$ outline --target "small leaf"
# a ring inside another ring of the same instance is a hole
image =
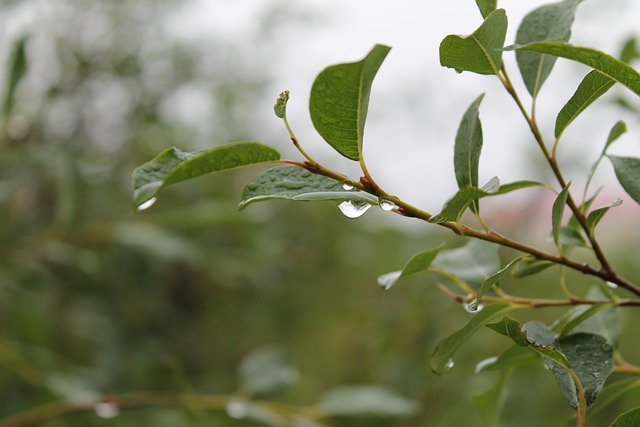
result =
[[[281,391],[294,384],[298,379],[299,375],[298,371],[292,364],[289,358],[282,349],[274,347],[265,347],[254,351],[244,358],[241,362],[239,367],[240,383],[242,389],[252,395],[262,395],[276,393]]]
[[[500,414],[504,404],[506,393],[506,385],[511,373],[506,371],[500,378],[494,386],[485,392],[481,394],[473,396],[473,404],[485,426],[490,427],[495,427],[499,425]]]
[[[508,264],[503,268],[489,277],[483,281],[478,290],[476,299],[475,299],[473,304],[477,307],[478,304],[480,304],[482,298],[491,288],[495,284],[508,272],[517,264],[525,258],[524,256],[513,259],[509,264]]]
[[[523,45],[531,43],[551,40],[567,42],[571,34],[571,28],[577,7],[581,0],[566,0],[560,2],[541,6],[524,17],[518,29],[516,37],[516,44]],[[530,94],[535,98],[543,84],[549,75],[555,63],[556,58],[549,57],[536,53],[517,51],[516,60],[526,87]]]
[[[289,91],[285,89],[279,96],[276,101],[274,105],[274,111],[275,115],[279,118],[285,118],[286,114],[286,108],[289,97]]]
[[[640,407],[637,407],[622,414],[616,418],[610,427],[637,427],[640,423]]]
[[[160,190],[169,185],[210,173],[235,168],[252,164],[271,163],[280,160],[280,155],[275,149],[254,141],[242,141],[209,149],[192,152],[184,152],[176,148],[170,148],[161,153],[157,157],[135,169],[133,173],[134,190],[133,203],[136,209],[155,199]]]
[[[507,349],[498,357],[487,359],[477,364],[475,371],[477,373],[512,368],[538,365],[542,363],[539,356],[526,347],[524,347],[514,344]]]
[[[640,204],[640,159],[636,158],[622,157],[607,155],[613,165],[617,179],[620,183],[625,191],[631,196],[633,200]]]
[[[461,189],[450,199],[445,204],[441,213],[433,216],[429,220],[430,223],[442,223],[448,221],[459,221],[465,210],[480,198],[495,195],[499,188],[499,181],[497,177],[493,177],[483,188],[467,187]]]
[[[483,18],[487,18],[488,15],[495,10],[496,10],[498,1],[496,0],[476,0],[476,3],[481,13]]]
[[[621,121],[616,122],[610,131],[604,148],[602,153],[604,155],[611,144],[615,141],[622,135],[627,132],[627,126],[624,121],[620,120]]]
[[[527,334],[522,330],[522,325],[516,320],[508,316],[504,316],[503,319],[498,322],[490,323],[485,326],[497,332],[510,338],[519,346],[528,346],[529,342],[527,338]]]
[[[620,60],[626,63],[630,63],[636,59],[640,58],[640,51],[637,45],[637,38],[634,36],[630,36],[624,44],[619,55]]]
[[[619,198],[609,204],[591,211],[587,217],[586,223],[591,233],[595,230],[595,228],[600,221],[610,208],[618,206],[622,204],[623,200]]]
[[[472,35],[465,37],[454,35],[447,35],[440,45],[440,62],[443,67],[454,68],[457,72],[469,71],[481,74],[498,74],[502,64],[502,53],[508,24],[505,9],[497,9],[489,14],[481,25]]]
[[[517,51],[526,51],[537,52],[573,60],[582,63],[595,69],[601,72],[606,76],[622,84],[640,96],[640,74],[633,68],[627,64],[609,55],[594,49],[574,46],[566,43],[558,42],[539,42],[516,47]]]
[[[587,74],[578,87],[576,91],[559,113],[556,120],[555,129],[555,137],[559,138],[564,131],[578,115],[582,113],[589,105],[609,90],[616,82],[598,70],[594,70]]]
[[[462,344],[487,323],[497,316],[519,307],[509,303],[489,304],[476,314],[475,313],[462,328],[453,334],[440,341],[436,347],[432,356],[430,364],[432,371],[438,375],[442,375],[448,373],[453,367],[453,358],[455,353]]]
[[[11,60],[11,68],[9,72],[3,109],[5,116],[10,114],[13,108],[15,101],[15,93],[18,86],[26,74],[28,66],[26,51],[27,37],[24,36],[17,41]]]
[[[573,247],[588,247],[586,241],[581,232],[577,229],[570,226],[561,226],[559,233],[559,241],[560,245],[564,246]]]
[[[378,204],[378,198],[357,189],[345,190],[339,181],[320,175],[314,174],[301,167],[288,165],[275,167],[264,171],[257,175],[248,182],[243,190],[242,199],[239,205],[240,211],[252,203],[275,199],[280,199],[298,201],[314,201],[318,200],[333,201],[351,201],[372,204]]]
[[[312,121],[315,128],[325,141],[341,154],[349,159],[357,161],[361,159],[364,131],[372,83],[378,70],[391,48],[383,45],[376,45],[363,60],[357,62],[334,65],[327,68],[319,74],[313,84],[310,97],[310,112]]]
[[[564,189],[560,192],[558,196],[554,202],[552,209],[552,235],[554,243],[559,247],[560,245],[560,236],[562,220],[565,207],[569,193],[569,188],[571,184],[570,181]]]
[[[455,140],[454,155],[454,168],[457,182],[460,189],[468,187],[478,187],[478,174],[479,160],[483,143],[482,125],[479,116],[479,107],[484,95],[483,93],[473,102],[464,114],[458,129]],[[474,200],[472,210],[477,213],[478,209],[477,201]]]
[[[378,284],[386,290],[390,289],[400,279],[410,275],[416,273],[428,270],[432,262],[436,257],[445,244],[440,245],[427,251],[417,254],[410,259],[401,271],[392,272],[378,277]]]
[[[345,386],[331,390],[322,396],[316,406],[320,411],[329,416],[376,416],[380,417],[401,416],[410,416],[416,413],[418,408],[417,403],[381,387],[362,385],[364,386]]]
[[[548,189],[552,189],[548,185],[540,182],[528,180],[520,180],[522,181],[517,181],[510,183],[505,184],[501,184],[499,190],[493,195],[499,195],[506,194],[519,189],[533,187],[543,187]]]
[[[535,274],[554,266],[554,262],[543,260],[539,260],[532,257],[526,257],[514,267],[512,271],[512,275],[517,278],[520,278]]]
[[[439,269],[444,270],[456,276],[462,280],[474,286],[478,286],[500,268],[500,260],[498,254],[498,245],[480,240],[470,240],[467,244],[461,247],[441,252],[432,264],[432,269]]]

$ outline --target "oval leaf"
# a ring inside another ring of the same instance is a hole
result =
[[[255,202],[276,199],[281,199],[299,201],[314,201],[318,200],[341,201],[349,200],[372,204],[378,204],[378,198],[357,189],[345,190],[339,181],[320,175],[314,174],[301,167],[288,165],[271,168],[257,175],[248,182],[243,191],[242,199],[239,205],[240,211]]]
[[[431,358],[430,364],[432,371],[438,375],[442,375],[448,373],[453,367],[453,358],[458,348],[476,332],[491,320],[497,316],[519,307],[509,303],[489,304],[472,317],[460,330],[440,341],[435,350]]]
[[[559,2],[542,6],[534,10],[525,16],[517,31],[516,44],[523,45],[531,43],[550,40],[559,41],[568,41],[571,34],[571,28],[577,7],[581,0],[566,0]],[[542,85],[549,75],[557,58],[549,57],[537,53],[517,51],[516,56],[517,63],[527,89],[532,96],[536,97]]]
[[[605,206],[596,209],[590,212],[587,218],[586,223],[591,233],[595,230],[595,228],[599,222],[608,211],[610,208],[618,206],[622,204],[623,200],[619,198],[611,203]]]
[[[362,416],[364,415],[386,417],[387,416],[409,416],[415,414],[418,408],[417,403],[401,396],[386,389],[374,386],[362,385],[364,386],[347,386],[338,388],[331,390],[321,397],[320,401],[316,405],[320,411],[329,416]]]
[[[392,272],[378,277],[378,284],[386,290],[391,288],[400,279],[412,274],[428,270],[434,260],[444,245],[442,244],[437,247],[418,254],[412,257],[401,271]]]
[[[313,125],[320,135],[338,152],[349,159],[358,161],[361,157],[364,131],[372,83],[378,70],[391,48],[383,45],[376,45],[364,59],[357,62],[334,65],[327,68],[319,74],[313,84],[310,97],[310,112]]]
[[[442,66],[454,69],[459,72],[469,71],[481,74],[498,74],[502,64],[502,53],[508,24],[505,9],[497,9],[488,15],[481,26],[471,35],[466,37],[455,35],[449,35],[440,43],[440,62]]]
[[[570,181],[565,188],[561,191],[554,202],[552,209],[552,234],[555,245],[559,247],[561,242],[560,241],[561,227],[565,206],[569,193],[569,188],[571,184]]]
[[[456,178],[459,188],[472,187],[478,187],[478,174],[479,160],[483,143],[482,125],[479,116],[479,106],[485,94],[482,94],[472,103],[463,116],[456,135],[454,151],[454,167]],[[472,209],[477,213],[478,205],[474,200]]]
[[[559,57],[570,59],[587,65],[599,71],[609,78],[624,85],[635,93],[640,96],[640,74],[633,68],[627,64],[609,55],[597,50],[589,48],[573,46],[569,44],[560,42],[539,42],[516,47],[517,51],[527,51],[543,53]]]
[[[640,204],[640,159],[636,158],[622,157],[607,155],[607,156],[613,164],[616,176],[623,188],[636,202]]]
[[[524,259],[524,256],[514,259],[502,269],[485,279],[479,288],[477,294],[477,296],[473,303],[472,309],[480,304],[482,298],[491,288],[495,284],[508,272],[517,264]]]
[[[611,425],[610,427],[637,427],[640,423],[640,407],[637,407],[618,416]]]
[[[135,169],[133,173],[134,194],[133,199],[134,208],[139,209],[146,204],[153,201],[161,189],[171,184],[194,178],[206,174],[253,164],[277,162],[280,158],[279,152],[270,147],[254,141],[242,141],[209,149],[193,152],[184,152],[176,148],[170,148],[161,153],[157,157]]]
[[[467,208],[477,202],[480,198],[495,195],[500,187],[498,177],[494,177],[486,184],[482,188],[468,187],[460,189],[454,196],[445,203],[442,212],[430,218],[428,222],[435,223],[442,223],[448,221],[459,221],[461,216]]]

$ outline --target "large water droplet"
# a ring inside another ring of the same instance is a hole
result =
[[[145,210],[149,208],[153,205],[154,205],[157,200],[157,198],[156,197],[152,197],[138,206],[137,209],[139,211]]]
[[[116,417],[119,413],[119,407],[116,402],[104,401],[103,402],[99,402],[95,404],[94,409],[95,412],[98,417],[106,419],[110,419]]]
[[[379,205],[382,210],[387,211],[391,211],[397,207],[394,203],[386,199],[380,199],[379,201]]]
[[[371,206],[368,202],[348,200],[340,203],[338,206],[340,210],[346,217],[351,218],[357,218],[363,215]]]
[[[343,190],[348,191],[352,190],[354,187],[351,183],[350,181],[343,181],[341,184]]]
[[[237,419],[241,419],[246,417],[248,413],[247,408],[245,404],[239,401],[229,401],[226,406],[226,411],[228,415],[232,418]]]
[[[475,298],[468,302],[469,303],[464,303],[463,306],[466,311],[470,313],[475,313],[482,310],[484,307],[483,303],[478,304],[477,298]]]
[[[461,69],[455,69],[455,72],[459,74],[460,74],[465,70]]]
[[[498,358],[499,357],[495,356],[483,360],[477,363],[476,367],[475,368],[475,372],[476,374],[480,372],[486,367],[492,365]]]
[[[612,282],[607,281],[606,284],[609,288],[615,289],[618,288],[618,285]]]
[[[444,367],[445,367],[446,372],[448,372],[453,368],[455,364],[453,359],[451,357],[446,363]]]

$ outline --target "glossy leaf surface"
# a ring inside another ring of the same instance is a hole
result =
[[[616,418],[610,427],[637,427],[640,423],[640,407],[637,407],[622,414]]]
[[[379,68],[390,50],[388,46],[376,45],[363,60],[357,62],[334,65],[327,68],[318,75],[312,86],[309,108],[314,127],[327,143],[344,156],[352,160],[360,160],[371,89],[373,80]]]
[[[503,9],[497,9],[488,15],[481,26],[472,34],[466,37],[455,35],[448,35],[442,42],[440,46],[440,62],[442,66],[454,69],[459,72],[469,71],[481,74],[497,74],[502,66],[502,53],[508,24],[506,14]]]
[[[209,149],[192,152],[184,152],[174,147],[164,151],[152,160],[136,168],[133,173],[134,194],[133,199],[134,208],[140,209],[142,205],[154,199],[160,191],[166,186],[214,172],[231,169],[252,164],[271,163],[278,161],[280,157],[279,152],[269,146],[253,141],[242,141]]]

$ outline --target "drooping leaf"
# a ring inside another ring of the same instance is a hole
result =
[[[517,278],[520,278],[535,274],[554,266],[554,263],[550,261],[536,259],[532,257],[525,257],[522,261],[515,265],[512,271],[512,275]]]
[[[478,187],[478,173],[479,161],[483,143],[483,138],[482,127],[479,115],[479,107],[484,95],[483,93],[473,102],[464,114],[458,129],[455,140],[454,155],[454,168],[457,182],[460,189],[470,187]],[[477,201],[473,201],[472,209],[474,212],[478,211]]]
[[[640,407],[637,407],[622,414],[616,418],[610,427],[637,427],[640,423]]]
[[[419,404],[384,388],[366,385],[360,385],[358,386],[346,386],[333,389],[324,394],[316,405],[321,412],[329,416],[376,416],[381,417],[396,416],[410,416],[416,413]]]
[[[134,208],[139,209],[153,202],[160,190],[169,185],[210,173],[253,164],[277,162],[280,158],[279,152],[270,147],[254,141],[242,141],[209,149],[192,152],[184,152],[174,147],[164,151],[152,160],[136,168],[133,173],[134,194],[133,199]]]
[[[445,244],[442,244],[430,250],[418,254],[412,257],[407,263],[402,270],[388,273],[378,277],[378,282],[380,286],[386,290],[390,289],[400,279],[416,273],[428,270],[431,264]]]
[[[297,166],[288,165],[275,167],[264,171],[257,175],[248,182],[243,190],[242,199],[239,205],[239,209],[243,209],[252,203],[275,199],[281,199],[299,201],[314,201],[318,200],[339,201],[348,200],[372,204],[378,204],[378,198],[357,189],[345,190],[339,181],[317,174],[313,174],[305,169]]]
[[[633,68],[627,64],[609,55],[594,49],[574,46],[570,44],[559,42],[539,42],[516,47],[517,51],[526,51],[542,53],[558,57],[562,57],[582,63],[599,71],[606,76],[625,86],[640,96],[640,74]]]
[[[11,114],[15,100],[15,93],[18,86],[21,81],[26,74],[28,66],[26,52],[27,37],[25,36],[18,40],[15,46],[10,66],[10,70],[7,81],[5,98],[3,108],[5,116]]]
[[[597,225],[610,208],[618,206],[622,204],[623,200],[619,198],[609,204],[593,210],[587,215],[586,223],[591,233],[593,233]]]
[[[481,26],[472,34],[466,37],[455,35],[449,35],[440,43],[440,62],[442,66],[454,69],[458,72],[469,71],[481,74],[498,74],[502,64],[502,53],[508,24],[505,9],[497,9],[488,15]]]
[[[275,347],[265,347],[253,351],[242,360],[239,367],[240,385],[243,391],[250,393],[252,395],[265,395],[279,392],[294,384],[297,380],[299,376],[298,370],[293,365],[290,359],[282,349]]]
[[[448,221],[459,221],[461,216],[467,208],[477,202],[480,198],[495,195],[499,188],[499,181],[497,177],[493,177],[487,184],[481,188],[471,187],[465,187],[461,189],[450,199],[445,204],[442,211],[438,214],[430,218],[428,222],[435,223],[442,223]]]
[[[455,353],[462,344],[487,323],[497,316],[519,307],[509,303],[498,303],[488,305],[472,316],[469,320],[460,330],[440,341],[436,347],[431,358],[430,364],[432,371],[438,375],[442,375],[448,373],[453,367],[454,362],[453,358]]]
[[[496,10],[498,1],[496,0],[476,0],[476,3],[481,13],[483,18],[487,18],[488,15],[495,10]]]
[[[473,304],[470,308],[473,309],[473,305],[477,307],[481,302],[482,298],[491,288],[495,284],[508,272],[517,264],[524,259],[524,256],[513,259],[513,260],[506,265],[506,266],[483,281],[478,290],[476,299],[474,300]]]
[[[441,251],[431,265],[432,269],[438,269],[446,271],[450,273],[473,286],[478,286],[486,279],[497,271],[500,267],[500,260],[498,254],[498,245],[480,240],[470,240],[468,243],[461,247],[450,250]]]
[[[627,193],[631,196],[633,200],[640,204],[640,159],[637,158],[623,157],[607,155],[613,165],[617,179]]]
[[[571,28],[577,7],[581,0],[565,0],[560,2],[541,6],[525,16],[518,29],[516,36],[516,44],[523,45],[536,42],[549,41],[568,41],[571,34]],[[546,56],[536,53],[516,51],[516,60],[526,87],[530,94],[535,98],[553,68],[556,58]]]
[[[598,70],[594,70],[587,74],[578,87],[576,91],[557,115],[555,127],[555,137],[559,138],[564,131],[578,115],[582,113],[589,105],[605,93],[616,83],[616,82]]]
[[[365,58],[357,62],[334,65],[327,68],[318,75],[312,86],[309,108],[314,127],[327,143],[344,156],[352,160],[360,160],[362,152],[364,130],[367,115],[372,83],[379,68],[390,50],[388,46],[376,45]]]
[[[502,374],[499,379],[493,387],[481,394],[473,396],[473,404],[483,422],[486,427],[498,427],[500,415],[504,404],[506,393],[506,385],[512,371],[508,371]]]
[[[562,189],[555,201],[552,207],[552,235],[554,243],[559,247],[560,245],[560,235],[563,216],[564,211],[567,200],[569,193],[569,188],[571,184],[570,181],[566,187]]]

